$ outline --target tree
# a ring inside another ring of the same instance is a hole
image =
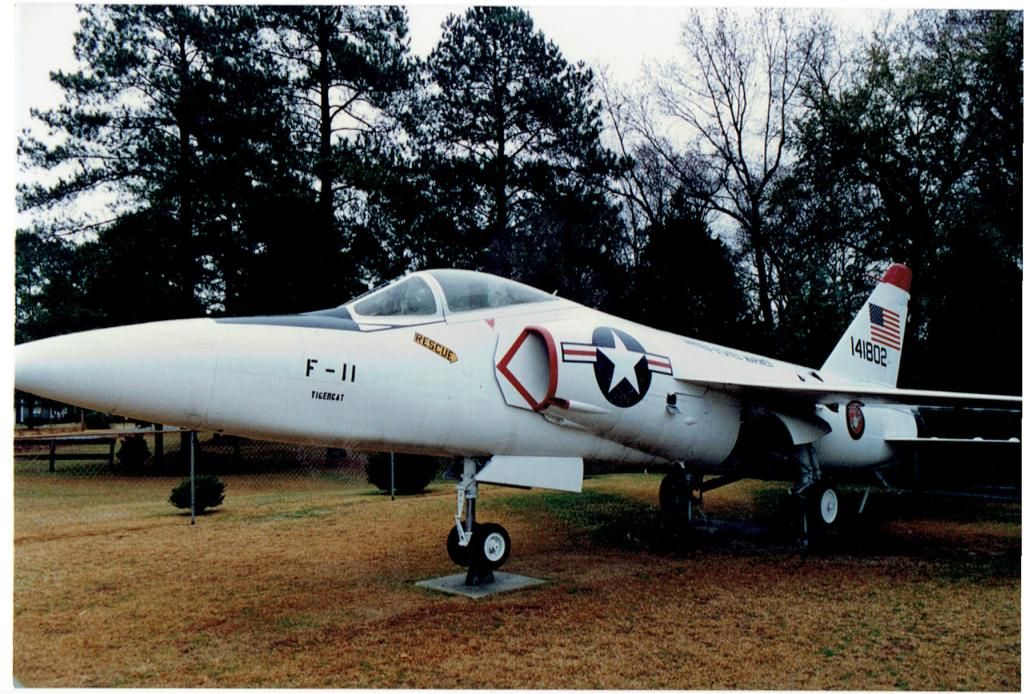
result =
[[[587,247],[615,256],[616,216],[610,215],[602,190],[616,160],[600,143],[600,114],[591,71],[567,63],[556,46],[535,29],[530,16],[520,8],[477,7],[445,21],[441,41],[426,60],[427,92],[415,111],[418,162],[430,173],[435,201],[453,221],[449,228],[437,230],[447,237],[445,241],[465,251],[464,263],[525,279],[544,263],[545,242],[557,240],[565,249]],[[573,287],[560,273],[546,280],[546,286],[586,292],[591,285]],[[586,276],[580,262],[564,271],[565,278]]]
[[[82,70],[54,77],[69,96],[65,106],[39,115],[50,127],[50,140],[22,137],[21,154],[32,165],[68,174],[55,185],[22,186],[21,205],[38,213],[45,208],[74,208],[82,194],[98,186],[104,188],[105,200],[116,200],[112,217],[90,229],[92,237],[78,233],[84,226],[39,228],[42,234],[63,233],[77,241],[115,238],[104,231],[133,215],[126,225],[141,236],[131,247],[161,249],[181,263],[168,275],[160,263],[160,274],[180,299],[173,315],[194,315],[201,311],[291,310],[335,302],[359,285],[340,263],[343,239],[332,212],[330,224],[319,223],[315,211],[325,197],[316,190],[311,154],[304,146],[293,101],[309,86],[293,79],[302,69],[283,65],[267,27],[280,27],[278,10],[248,6],[200,7],[87,7],[76,45]],[[331,94],[337,98],[345,70],[354,84],[375,79],[365,75],[369,51],[350,41],[346,63],[342,47],[331,53]],[[394,44],[394,37],[376,35],[368,20],[350,19],[334,28],[337,32],[362,31],[377,43]],[[108,271],[146,270],[139,265],[105,264]],[[152,287],[154,306],[163,307],[165,292]],[[350,14],[361,17],[395,12],[357,9]],[[106,281],[122,285],[135,279],[128,273]],[[160,222],[149,228],[136,223],[143,216]],[[103,255],[90,252],[86,256],[100,263]]]
[[[765,224],[772,186],[787,162],[800,86],[822,56],[825,28],[814,22],[800,22],[794,12],[758,10],[750,20],[733,11],[717,10],[712,17],[695,9],[683,29],[681,43],[686,53],[685,63],[663,66],[654,88],[666,113],[691,130],[709,176],[689,193],[717,212],[733,220],[740,230],[743,248],[753,265],[759,314],[768,328],[775,324],[772,291],[772,242]]]
[[[610,310],[637,321],[673,332],[718,342],[747,346],[754,335],[742,328],[748,315],[747,304],[737,272],[738,258],[720,239],[714,238],[708,224],[708,207],[690,192],[705,185],[704,172],[699,168],[700,158],[694,151],[677,154],[664,138],[656,135],[645,96],[614,86],[604,73],[599,84],[608,128],[624,164],[611,181],[610,192],[620,200],[625,238],[623,257],[624,277]]]
[[[92,326],[92,317],[78,300],[82,292],[82,277],[74,243],[64,237],[43,235],[32,231],[24,230],[17,233],[15,241],[15,342],[19,343],[51,336],[59,332],[70,332]]]
[[[23,210],[49,210],[66,206],[93,191],[115,200],[112,219],[147,205],[165,210],[177,221],[173,236],[163,240],[181,247],[183,261],[172,281],[178,294],[179,312],[183,315],[196,312],[201,269],[195,249],[197,200],[195,172],[202,167],[204,155],[199,145],[210,95],[208,76],[209,54],[204,40],[211,9],[198,6],[83,6],[82,28],[76,33],[75,56],[85,67],[77,72],[57,72],[50,77],[63,89],[66,103],[50,112],[32,111],[51,131],[49,143],[25,134],[19,142],[19,153],[29,164],[59,174],[56,184],[19,185],[19,207]],[[68,233],[83,230],[83,220],[73,218],[70,225],[51,226],[48,231]]]
[[[290,77],[289,118],[295,148],[301,153],[296,173],[316,195],[316,214],[306,235],[305,245],[310,257],[329,258],[334,266],[330,276],[346,279],[351,290],[359,267],[357,262],[342,263],[341,251],[357,241],[348,225],[357,230],[365,226],[367,198],[373,191],[361,186],[369,180],[363,169],[377,165],[373,155],[385,147],[397,128],[395,114],[413,81],[413,65],[408,54],[406,13],[402,7],[334,6],[321,5],[267,8],[268,25],[273,31],[269,49],[275,57],[279,71]]]
[[[915,298],[904,358],[908,383],[1007,391],[1020,382],[1020,264],[1021,242],[1020,196],[1021,60],[1021,14],[1005,12],[919,12],[891,33],[879,33],[867,48],[851,83],[844,88],[810,90],[811,109],[800,131],[800,151],[806,181],[831,180],[830,188],[857,202],[845,211],[873,228],[863,239],[862,251],[877,261],[904,260],[915,272]],[[969,280],[984,276],[984,283]]]
[[[649,140],[657,137],[645,119],[648,114],[646,100],[643,95],[632,93],[612,82],[607,71],[602,69],[598,85],[603,104],[607,132],[624,164],[610,183],[610,193],[618,199],[622,206],[625,238],[623,262],[629,272],[636,273],[643,253],[649,240],[645,232],[653,225],[663,222],[669,213],[672,194],[679,184],[675,177],[680,172],[672,165],[677,163],[674,158],[662,156],[670,147],[653,145]]]
[[[224,502],[226,484],[214,475],[197,475],[193,480],[185,479],[173,488],[168,500],[171,504],[180,509],[192,509],[194,498],[194,509],[197,514],[203,514],[207,509],[219,506]]]
[[[747,306],[742,286],[737,276],[735,254],[720,240],[712,237],[706,221],[697,210],[686,205],[684,195],[678,194],[672,200],[672,212],[644,232],[648,240],[635,274],[632,293],[622,313],[632,319],[667,331],[704,340],[746,347],[752,338],[746,326]]]
[[[154,243],[153,239],[172,236],[177,227],[177,220],[150,210],[125,215],[98,231],[95,238],[78,242],[62,237],[19,230],[16,240],[16,341],[21,342],[59,334],[129,323],[138,323],[173,318],[180,315],[180,299],[173,282],[183,261],[180,248]]]
[[[834,347],[837,340],[876,283],[871,274],[879,268],[879,256],[872,251],[877,230],[871,215],[862,213],[871,207],[861,197],[862,191],[849,188],[824,171],[811,176],[801,162],[797,162],[773,185],[765,226],[773,243],[771,256],[777,273],[773,293],[779,323],[770,347],[781,357],[797,363],[821,364]]]
[[[167,245],[154,241],[174,236],[178,220],[153,209],[124,215],[114,223],[103,228],[95,239],[78,244],[75,248],[81,291],[74,302],[91,313],[91,324],[81,328],[93,328],[170,319],[179,316],[179,298],[172,282],[182,264],[190,260],[182,255],[187,249],[173,245]]]

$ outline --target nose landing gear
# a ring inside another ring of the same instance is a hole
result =
[[[456,564],[467,568],[466,586],[486,585],[495,581],[493,571],[501,567],[510,556],[511,542],[508,532],[499,524],[491,523],[477,524],[475,514],[478,487],[476,479],[478,465],[476,460],[468,458],[463,461],[462,479],[457,486],[457,508],[454,525],[447,538],[447,550],[450,558]]]

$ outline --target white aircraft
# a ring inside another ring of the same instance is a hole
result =
[[[920,436],[916,413],[919,407],[952,406],[1020,412],[1021,397],[896,389],[912,274],[904,265],[892,264],[823,365],[814,369],[671,334],[617,318],[507,279],[463,270],[418,271],[333,309],[295,315],[165,321],[65,335],[16,346],[16,388],[93,410],[195,430],[207,430],[254,438],[372,450],[460,457],[464,460],[455,518],[447,544],[452,561],[471,568],[494,569],[508,560],[511,542],[501,525],[476,522],[478,483],[582,491],[583,459],[670,465],[660,491],[661,505],[682,523],[691,522],[696,495],[743,477],[790,480],[805,503],[804,528],[835,524],[840,505],[833,481],[847,471],[873,471],[894,461],[902,448],[936,441]]]

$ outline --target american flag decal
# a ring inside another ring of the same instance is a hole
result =
[[[869,303],[871,341],[899,351],[901,342],[900,327],[900,317],[898,313],[877,305]]]

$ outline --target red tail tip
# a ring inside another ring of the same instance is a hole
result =
[[[909,293],[911,286],[912,272],[907,266],[898,263],[894,263],[889,266],[881,280],[884,283],[888,283],[898,287]]]

